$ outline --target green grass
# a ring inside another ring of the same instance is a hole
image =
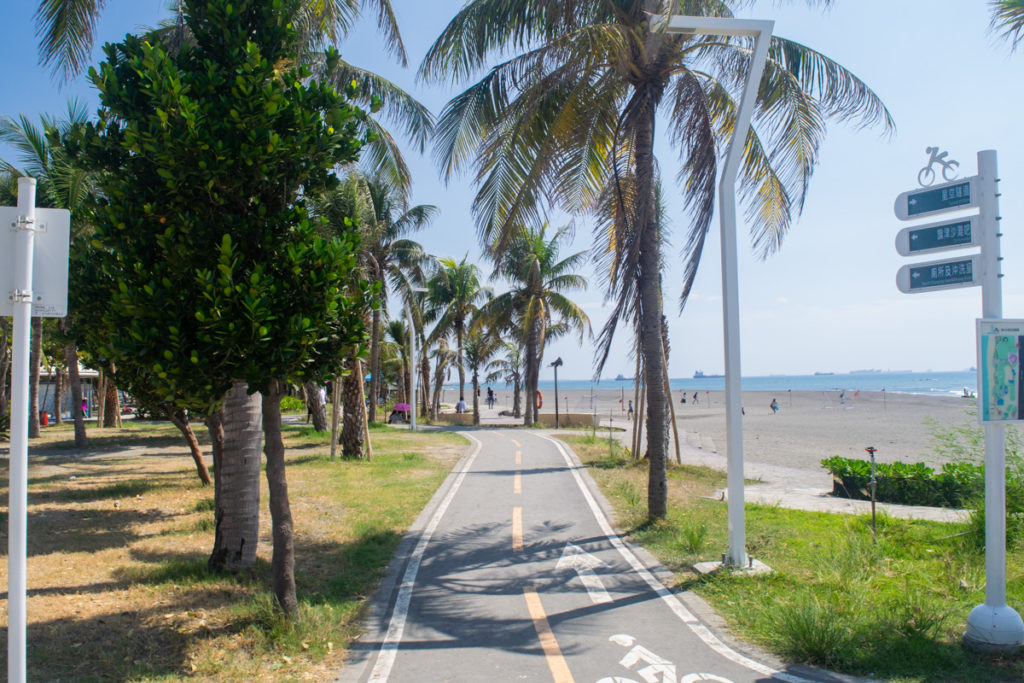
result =
[[[960,645],[967,615],[974,606],[984,601],[984,555],[964,533],[968,526],[879,517],[877,543],[873,543],[869,517],[818,513],[747,504],[747,552],[776,570],[770,576],[756,577],[725,573],[700,578],[691,570],[695,562],[717,559],[727,547],[726,504],[706,497],[710,491],[723,485],[725,474],[670,465],[670,511],[667,520],[651,522],[646,519],[646,468],[625,458],[618,467],[610,467],[607,452],[599,453],[594,446],[572,444],[616,509],[620,526],[676,574],[680,589],[691,589],[712,603],[739,636],[762,646],[786,660],[820,665],[846,673],[908,683],[931,681],[1024,681],[1024,656],[989,657],[969,652]],[[1024,550],[1018,543],[1008,554],[1008,603],[1020,610],[1024,605]]]

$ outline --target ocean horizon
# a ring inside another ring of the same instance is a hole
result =
[[[881,391],[910,394],[960,396],[965,389],[972,393],[976,392],[977,375],[974,370],[937,372],[912,372],[872,371],[828,374],[751,376],[742,378],[741,385],[743,391]],[[559,377],[559,390],[589,391],[634,390],[633,378],[616,379],[603,378],[599,381],[587,379],[564,379]],[[724,377],[706,377],[700,378],[670,378],[671,390],[724,391]],[[539,379],[540,391],[553,391],[554,383],[550,377]],[[503,382],[481,384],[481,386],[504,390],[511,388]],[[444,386],[448,389],[457,388],[457,383],[448,382]]]

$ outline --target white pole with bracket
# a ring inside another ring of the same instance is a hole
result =
[[[35,201],[36,179],[21,176],[18,180],[17,220],[13,226],[2,226],[16,231],[15,246],[15,287],[12,299],[13,325],[12,382],[12,401],[10,421],[8,583],[8,680],[12,682],[26,681],[26,652],[27,638],[26,615],[27,513],[27,457],[29,394],[29,358],[33,294],[32,290],[35,234]]]

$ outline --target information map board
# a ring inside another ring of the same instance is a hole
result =
[[[1024,343],[1024,320],[978,320],[978,414],[980,423],[1024,422],[1024,392],[1021,378]]]

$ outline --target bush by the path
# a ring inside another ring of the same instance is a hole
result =
[[[901,504],[961,508],[969,505],[984,493],[984,470],[982,466],[964,462],[946,463],[939,473],[923,463],[908,464],[897,462],[893,463],[876,463],[876,501]],[[833,474],[833,495],[853,499],[870,500],[871,465],[869,461],[835,456],[822,461],[822,465]]]

